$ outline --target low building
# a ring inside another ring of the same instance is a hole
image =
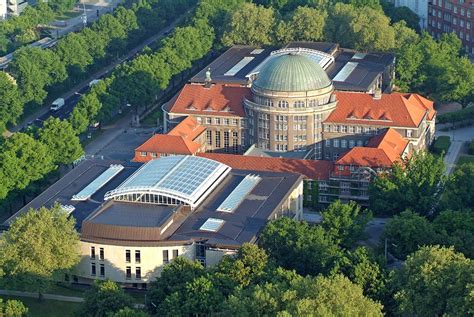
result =
[[[65,211],[75,218],[80,236],[81,259],[73,274],[74,282],[89,283],[96,279],[110,279],[129,287],[142,287],[159,276],[164,266],[180,255],[198,261],[207,266],[214,265],[226,254],[234,254],[243,243],[255,243],[268,220],[284,216],[301,219],[303,203],[303,183],[301,175],[292,173],[239,170],[210,159],[194,156],[168,156],[141,165],[136,163],[112,164],[106,161],[85,161],[32,201],[6,222],[7,227],[14,218],[32,208],[49,207],[59,202]]]
[[[205,134],[206,128],[198,123],[192,116],[187,117],[167,134],[155,134],[149,139],[135,150],[135,154],[133,160],[135,162],[144,162],[164,156],[175,155],[194,155],[199,152],[205,151]]]

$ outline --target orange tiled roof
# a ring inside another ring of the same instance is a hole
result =
[[[173,135],[156,134],[149,139],[137,148],[135,151],[142,152],[147,152],[162,153],[173,154],[192,155],[200,148],[200,144],[197,143],[179,136]]]
[[[231,168],[245,170],[255,170],[281,172],[288,172],[297,173],[303,175],[309,179],[328,179],[333,166],[333,163],[329,161],[280,158],[248,156],[228,154],[210,153],[198,153],[197,155],[218,161],[231,167]]]
[[[224,116],[234,116],[245,117],[245,113],[243,105],[243,98],[250,96],[250,88],[233,85],[214,84],[209,88],[196,84],[186,84],[180,92],[171,100],[167,106],[168,111],[173,113],[194,114],[204,114]]]
[[[203,126],[199,125],[196,120],[196,119],[191,116],[188,116],[182,121],[174,128],[170,131],[169,130],[168,135],[180,136],[191,141],[194,140],[206,130],[207,129]]]
[[[397,93],[389,94],[382,94],[381,98],[377,100],[373,98],[370,94],[362,93],[336,92],[338,103],[336,108],[329,116],[325,122],[356,124],[361,124],[391,126],[417,127],[421,122],[428,110],[428,119],[431,120],[435,113],[432,102],[416,94],[401,94]]]
[[[409,142],[403,138],[400,134],[390,127],[386,132],[370,139],[367,147],[355,147],[348,151],[340,158],[336,162],[337,165],[351,165],[360,166],[383,167],[389,167],[393,165],[393,163],[399,159],[406,148]]]

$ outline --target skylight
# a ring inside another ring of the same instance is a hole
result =
[[[348,62],[338,73],[333,79],[333,81],[336,81],[343,82],[348,78],[358,65],[358,63],[352,62]]]
[[[208,218],[203,224],[200,228],[199,230],[203,231],[216,232],[222,227],[225,222],[224,220],[215,218]]]
[[[245,198],[253,189],[257,185],[261,179],[259,176],[253,175],[247,175],[237,186],[225,200],[221,204],[217,209],[217,211],[226,212],[233,212],[241,203]]]
[[[224,72],[224,76],[234,76],[242,69],[254,59],[254,57],[245,57],[236,64],[229,70],[225,73]]]
[[[112,164],[109,168],[100,175],[90,183],[78,193],[71,198],[71,200],[76,201],[84,201],[88,199],[101,188],[106,184],[119,173],[125,168],[121,165],[117,164]]]

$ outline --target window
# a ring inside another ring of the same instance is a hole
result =
[[[147,156],[147,152],[142,151],[142,152],[139,154],[143,157]]]
[[[303,101],[295,101],[294,103],[294,107],[297,108],[304,108],[305,106],[305,102]]]
[[[356,133],[358,134],[362,133],[362,127],[358,126],[356,128]]]
[[[100,264],[100,276],[103,277],[105,276],[105,266],[104,264]]]
[[[226,152],[230,151],[229,150],[229,147],[230,133],[227,131],[225,131],[224,134],[224,147]]]
[[[91,263],[91,275],[94,276],[96,275],[96,265],[95,263]]]
[[[238,124],[238,119],[232,119],[232,125],[237,126]]]
[[[229,126],[230,124],[230,120],[229,119],[225,119],[224,118],[223,123],[225,126]]]
[[[173,250],[173,259],[177,258],[179,254],[179,253],[178,249],[174,249],[176,250]]]
[[[325,140],[325,145],[326,147],[330,147],[331,145],[331,141],[329,140]]]
[[[100,248],[99,259],[100,260],[104,260],[104,248]]]
[[[355,145],[355,141],[353,140],[349,140],[349,148],[353,148]]]
[[[339,147],[339,140],[335,139],[334,141],[333,139],[333,146],[337,148]]]
[[[206,124],[210,124],[208,125],[212,124],[212,118],[208,117],[206,117]]]
[[[196,119],[199,124],[201,124],[202,120],[202,118],[201,117],[197,117]]]
[[[339,165],[338,168],[341,172],[342,171],[344,170],[344,166],[343,165]]]
[[[341,140],[341,148],[347,148],[347,140]]]
[[[126,279],[129,280],[131,279],[131,268],[132,267],[128,266],[126,268]]]
[[[169,263],[169,254],[168,250],[164,250],[162,251],[163,257],[163,263],[165,264]]]
[[[136,273],[135,271],[136,277],[136,279],[141,279],[141,267],[136,267]]]
[[[215,134],[215,146],[218,148],[222,147],[221,146],[221,133],[220,131],[216,131]]]
[[[357,142],[357,146],[361,147],[362,145],[363,147],[363,141],[362,140],[358,140]]]
[[[221,123],[221,119],[219,118],[214,118],[214,122],[216,125],[220,125]]]
[[[157,157],[157,153],[153,152],[152,151],[151,156],[152,158],[156,158]]]
[[[330,132],[330,126],[326,125],[324,125],[324,132]]]
[[[126,263],[130,263],[131,261],[131,255],[130,250],[125,250],[125,261]]]
[[[281,108],[288,108],[288,102],[283,100],[280,100],[278,103],[278,107]]]
[[[343,133],[347,133],[347,126],[341,126],[340,128],[340,132]]]
[[[370,132],[370,127],[364,127],[364,134],[369,134]]]
[[[141,261],[141,257],[140,250],[136,250],[135,253],[135,261],[136,263],[140,263]]]
[[[212,132],[211,130],[207,130],[206,133],[206,137],[207,145],[212,145]]]
[[[90,251],[90,257],[91,259],[95,259],[96,257],[95,251],[95,247],[93,246],[91,246]]]
[[[407,130],[406,132],[406,136],[410,138],[411,136],[412,138],[412,130]]]

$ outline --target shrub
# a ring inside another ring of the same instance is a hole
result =
[[[451,143],[450,138],[449,136],[439,136],[435,141],[432,148],[434,153],[439,154],[444,153],[442,152],[447,153]]]
[[[469,145],[468,152],[470,155],[474,155],[474,140],[472,140]]]

